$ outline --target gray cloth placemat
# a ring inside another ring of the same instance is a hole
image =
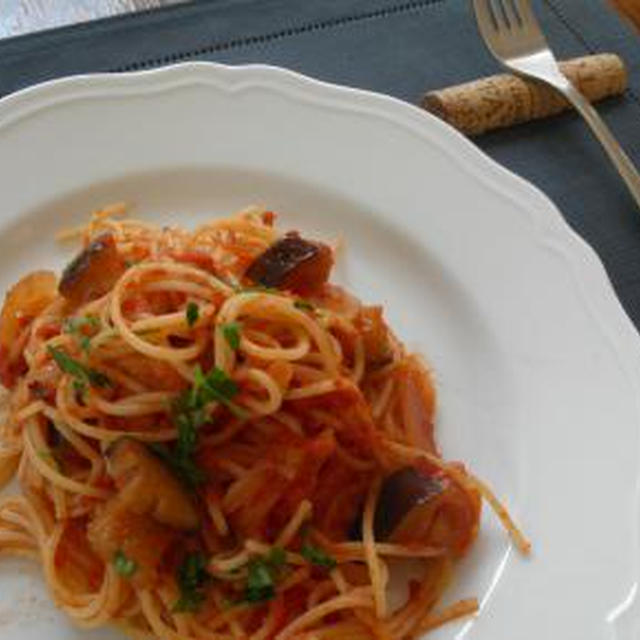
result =
[[[135,70],[183,61],[201,59],[233,64],[260,62],[288,67],[325,80],[387,93],[416,104],[424,91],[495,73],[499,69],[479,38],[468,0],[313,0],[210,0],[0,41],[0,95],[46,79],[82,72]],[[633,321],[640,327],[640,213],[620,180],[581,120],[572,113],[494,133],[475,140],[494,159],[536,184],[555,201],[572,227],[595,248],[605,265],[616,290]],[[605,51],[620,53],[630,69],[630,87],[624,97],[610,100],[599,109],[636,163],[640,165],[640,37],[619,19],[604,0],[534,0],[534,6],[549,40],[558,55],[563,58]]]

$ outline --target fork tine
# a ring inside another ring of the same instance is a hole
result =
[[[509,24],[508,17],[504,10],[502,0],[489,0],[490,9],[494,18],[497,30],[502,31],[509,28]]]
[[[519,28],[521,24],[521,20],[516,7],[514,7],[514,0],[496,0],[500,3],[507,20],[509,28],[514,29]]]
[[[520,17],[521,23],[523,27],[540,31],[539,23],[532,9],[530,0],[513,0],[517,12]]]
[[[490,0],[473,0],[473,4],[479,29],[484,40],[488,43],[492,41],[497,31],[497,24],[490,4]]]

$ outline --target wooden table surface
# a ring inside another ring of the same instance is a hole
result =
[[[27,33],[33,31],[135,11],[176,4],[187,0],[0,0],[0,38]],[[609,0],[613,6],[640,29],[640,0]],[[583,0],[588,3],[593,0]]]
[[[611,0],[611,2],[620,13],[625,16],[628,20],[634,24],[636,28],[640,29],[640,0]]]
[[[176,4],[186,0],[0,0],[0,38],[17,35],[49,28],[117,15],[124,13]]]

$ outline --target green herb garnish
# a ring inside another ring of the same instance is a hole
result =
[[[186,555],[182,563],[178,568],[176,576],[176,580],[180,591],[180,596],[174,604],[172,608],[174,612],[193,612],[198,610],[205,597],[203,589],[210,576],[206,570],[206,560],[204,554],[200,552],[193,552]]]
[[[185,316],[186,314],[186,320],[189,327],[193,327],[197,321],[199,317],[199,308],[197,304],[193,302],[189,302],[186,307]]]
[[[56,470],[61,471],[61,467],[60,463],[58,459],[53,451],[45,450],[39,450],[37,453],[38,457],[46,462],[50,463]]]
[[[220,369],[215,367],[205,374],[198,365],[194,371],[194,385],[179,395],[172,405],[173,420],[178,432],[176,446],[172,449],[162,444],[154,444],[149,447],[169,465],[185,484],[192,488],[202,483],[206,477],[204,471],[198,467],[194,457],[197,448],[199,428],[212,419],[207,406],[214,401],[226,405],[237,417],[246,418],[246,412],[231,401],[238,391],[237,384]]]
[[[187,449],[184,443],[180,448],[177,443],[175,450],[170,450],[166,444],[157,442],[148,444],[148,448],[160,458],[179,478],[188,487],[193,489],[204,482],[206,478],[204,471],[200,469],[193,458],[194,446],[192,451]],[[180,433],[178,443],[180,442]]]
[[[224,337],[231,349],[236,350],[239,348],[240,342],[240,324],[236,322],[230,322],[232,323],[223,324],[221,327]]]
[[[188,485],[194,487],[202,483],[206,478],[204,471],[199,468],[194,458],[198,439],[197,428],[201,425],[200,421],[196,422],[185,416],[179,416],[176,420],[178,431],[178,437],[175,449],[175,458],[174,467],[176,471]]]
[[[236,293],[259,293],[278,294],[282,295],[282,291],[278,289],[273,287],[269,287],[261,285],[254,285],[246,287],[240,285],[233,288]]]
[[[301,310],[309,311],[313,311],[315,308],[313,304],[306,300],[302,299],[299,299],[294,301],[294,307]]]
[[[255,560],[249,564],[249,570],[246,587],[244,595],[244,600],[251,603],[261,602],[272,599],[275,595],[275,587],[272,575],[268,567],[264,562]]]
[[[102,388],[111,386],[111,380],[104,374],[83,364],[70,356],[64,350],[49,346],[47,349],[49,354],[57,364],[61,371],[70,375],[74,378],[74,387],[78,390],[83,390],[89,385]]]
[[[194,385],[188,393],[188,405],[192,411],[196,411],[203,410],[207,404],[216,401],[228,407],[233,413],[239,417],[245,417],[245,412],[239,407],[232,402],[232,398],[237,394],[239,390],[237,384],[221,369],[217,367],[213,367],[208,373],[204,374],[199,366],[196,366],[194,373]]]
[[[166,446],[155,446],[151,448],[169,464],[185,483],[191,487],[196,486],[204,481],[206,475],[197,465],[194,459],[198,438],[198,429],[211,419],[207,408],[210,403],[216,401],[225,405],[235,414],[244,417],[244,410],[234,404],[231,399],[238,391],[237,384],[216,366],[205,375],[198,365],[194,371],[194,385],[188,390],[179,395],[172,406],[173,420],[178,432],[178,436],[175,448],[172,453]]]
[[[63,325],[63,332],[74,336],[81,349],[87,353],[89,353],[91,337],[86,332],[86,328],[93,332],[99,328],[101,323],[99,318],[95,316],[83,316],[67,318]]]
[[[337,566],[337,561],[322,549],[307,542],[305,542],[301,549],[301,555],[309,562],[313,565],[316,566],[331,570]]]
[[[127,557],[121,549],[115,553],[113,560],[114,567],[118,573],[124,577],[129,578],[137,571],[137,563],[133,560]]]
[[[247,581],[244,593],[243,601],[251,603],[261,602],[272,599],[275,595],[275,584],[280,568],[285,564],[286,556],[284,549],[277,547],[273,547],[270,551],[268,555],[252,559],[248,566],[248,574]]]
[[[276,568],[283,566],[286,562],[286,551],[281,547],[273,546],[267,556],[267,561],[271,567]]]
[[[73,317],[67,318],[64,322],[63,329],[65,333],[74,334],[80,332],[83,328],[96,329],[100,327],[100,319],[96,316],[81,316],[79,317]]]

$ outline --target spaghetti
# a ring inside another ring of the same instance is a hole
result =
[[[327,281],[334,257],[328,246],[293,234],[277,235],[273,214],[255,207],[188,232],[121,218],[121,205],[95,212],[87,226],[64,235],[82,237],[83,249],[59,278],[44,270],[27,275],[8,292],[0,319],[0,375],[7,390],[7,415],[1,430],[0,482],[17,476],[22,493],[0,501],[0,551],[38,558],[56,603],[81,627],[118,623],[125,631],[171,640],[406,639],[478,609],[472,598],[438,610],[438,602],[457,559],[466,554],[478,532],[482,497],[493,507],[521,552],[530,546],[491,491],[460,464],[443,460],[433,439],[435,392],[429,372],[416,356],[408,354],[386,325],[380,307],[367,306]],[[421,564],[423,578],[411,582],[406,602],[394,611],[387,598],[387,586],[399,558]]]

